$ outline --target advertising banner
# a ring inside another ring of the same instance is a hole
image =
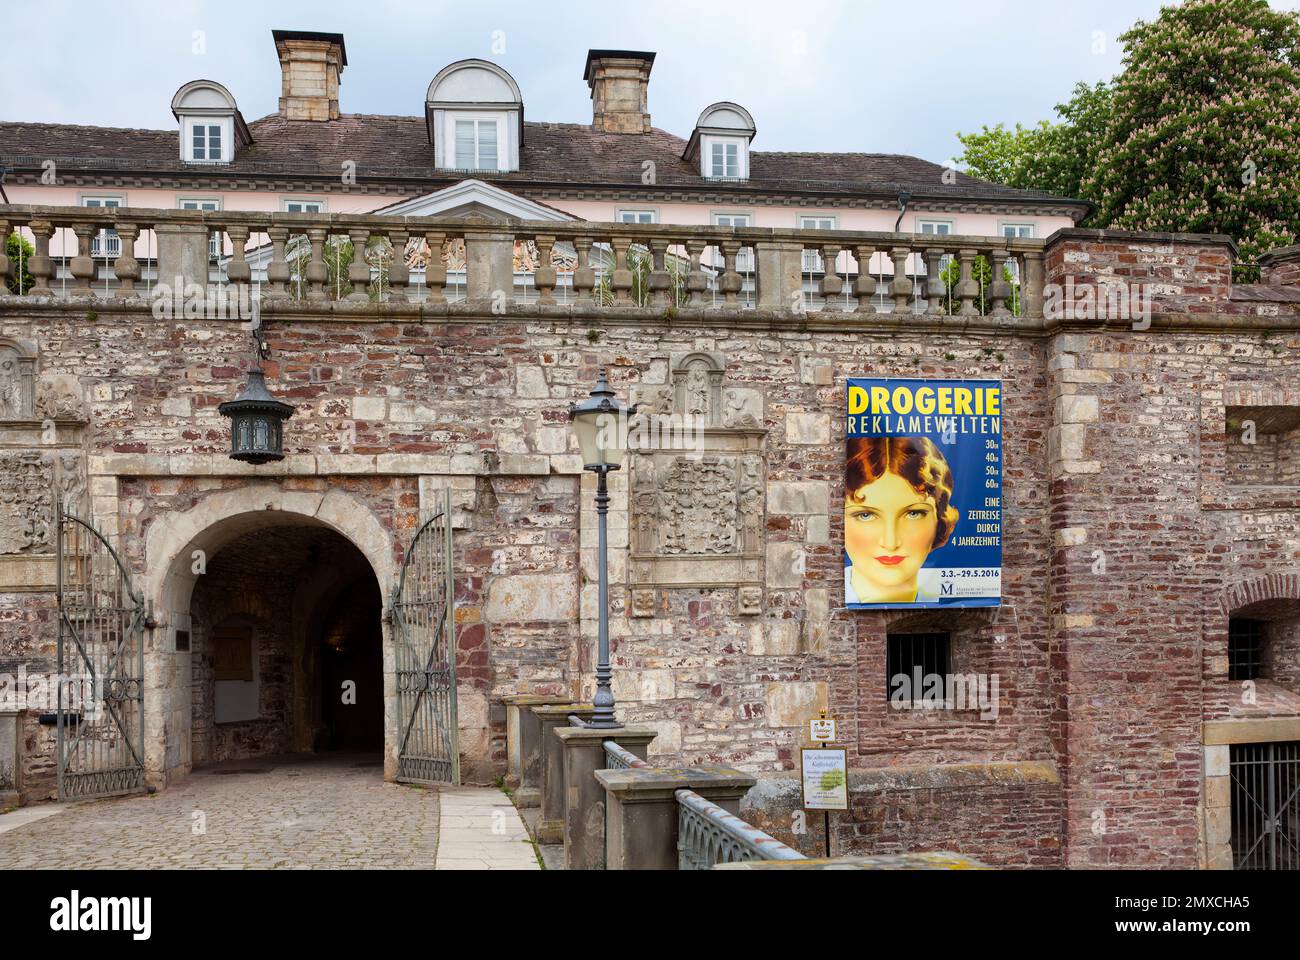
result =
[[[845,529],[844,535],[845,601],[848,608],[872,609],[999,606],[1000,602],[1002,545],[1001,381],[849,378],[846,396]]]

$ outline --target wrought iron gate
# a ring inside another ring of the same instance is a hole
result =
[[[1232,830],[1231,839],[1234,869],[1290,870],[1300,869],[1300,742],[1233,744],[1230,753]]]
[[[118,555],[92,524],[66,511],[56,495],[58,632],[58,710],[57,715],[58,789],[60,800],[133,793],[145,789],[144,756],[144,630],[147,610]]]
[[[454,587],[450,488],[443,490],[441,505],[433,515],[423,518],[406,551],[392,603],[397,684],[399,756],[397,779],[405,781],[459,783],[455,662]]]

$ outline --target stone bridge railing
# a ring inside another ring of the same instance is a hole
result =
[[[537,808],[533,833],[540,844],[563,844],[565,869],[642,869],[701,870],[741,864],[804,867],[832,866],[866,869],[956,869],[982,866],[974,860],[952,853],[904,854],[886,857],[813,860],[739,817],[740,801],[757,782],[753,775],[726,766],[658,767],[644,759],[657,731],[650,727],[630,725],[612,730],[585,726],[594,711],[592,704],[575,704],[563,696],[513,695],[504,698],[507,709],[507,781],[520,808]]]
[[[311,304],[383,302],[397,312],[437,313],[460,306],[469,311],[516,309],[521,303],[573,311],[745,311],[876,313],[1041,318],[1044,241],[1035,239],[728,227],[407,217],[399,216],[27,206],[0,206],[0,234],[20,233],[25,241],[11,258],[0,255],[0,273],[13,293],[25,297],[124,299],[156,296],[160,284],[171,292],[178,278],[186,286]]]

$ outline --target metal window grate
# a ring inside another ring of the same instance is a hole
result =
[[[1231,800],[1231,843],[1234,870],[1300,870],[1300,742],[1236,744],[1230,746]]]
[[[1243,618],[1230,618],[1229,623],[1228,652],[1229,662],[1229,679],[1233,681],[1252,680],[1260,677],[1263,658],[1263,625],[1261,621]]]
[[[887,658],[886,695],[891,692],[891,680],[901,674],[911,679],[919,669],[923,678],[930,673],[946,677],[950,672],[950,635],[946,633],[918,633],[914,634],[891,634],[887,636]],[[919,690],[915,695],[919,697]]]

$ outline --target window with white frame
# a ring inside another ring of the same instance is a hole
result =
[[[94,257],[117,258],[121,252],[121,244],[120,237],[114,229],[109,228],[100,231],[92,238],[90,255]],[[118,196],[84,196],[80,205],[90,208],[120,208],[122,204],[122,197]]]
[[[953,232],[951,220],[917,219],[917,232],[922,235],[937,236],[951,236]],[[946,270],[953,261],[952,254],[944,254],[940,260],[940,273]],[[924,262],[924,257],[916,257],[917,263],[916,268],[918,275],[925,273],[929,267]]]
[[[186,121],[185,159],[194,162],[212,163],[213,162],[229,162],[230,133],[226,121],[219,119],[200,118]]]
[[[1002,236],[1008,238],[1034,238],[1034,224],[1030,223],[1002,223]]]
[[[651,210],[621,209],[617,211],[617,222],[635,224],[653,224],[657,222],[656,212]]]
[[[734,227],[748,227],[752,225],[752,218],[750,214],[738,214],[716,213],[711,216],[715,226]],[[736,265],[737,271],[743,273],[752,272],[754,268],[753,251],[747,247],[740,250],[737,256]]]
[[[836,230],[836,222],[834,217],[818,216],[799,216],[799,229],[810,230]],[[824,267],[820,253],[815,250],[804,250],[802,268],[804,272],[821,273]]]
[[[303,200],[285,199],[283,202],[283,208],[284,212],[293,213],[321,213],[325,211],[325,204],[323,200]]]
[[[469,114],[448,112],[445,131],[447,148],[444,154],[444,166],[460,170],[495,171],[507,169],[507,138],[504,114]]]
[[[700,154],[702,175],[708,178],[727,179],[748,179],[748,143],[746,138],[707,136],[702,139]]]
[[[180,210],[217,211],[221,209],[221,203],[220,199],[202,198],[181,198],[178,203]],[[222,236],[220,231],[213,231],[209,240],[209,256],[214,259],[220,257],[223,252]]]

